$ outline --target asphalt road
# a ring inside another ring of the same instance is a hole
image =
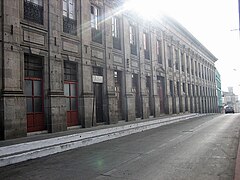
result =
[[[223,114],[193,119],[165,126],[139,133],[77,149],[57,154],[50,156],[0,168],[0,179],[15,179],[19,180],[34,179],[78,179],[87,180],[91,179],[106,180],[114,179],[145,180],[171,180],[175,179],[180,180],[209,180],[232,180],[234,175],[236,157],[239,138],[240,122],[240,114]]]

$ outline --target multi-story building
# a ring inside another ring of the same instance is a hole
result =
[[[239,112],[239,106],[238,95],[235,95],[234,91],[233,93],[233,87],[228,87],[228,92],[223,92],[223,103],[224,107],[225,107],[229,106],[234,108],[234,112]]]
[[[102,124],[111,124],[120,121],[133,121],[139,118],[157,117],[163,114],[187,113],[194,112],[205,113],[217,111],[217,101],[215,77],[215,65],[216,57],[210,52],[190,33],[176,21],[168,17],[163,17],[157,21],[152,22],[142,19],[130,11],[122,11],[123,0],[59,0],[0,0],[0,25],[1,37],[0,41],[1,53],[0,61],[1,73],[0,87],[1,91],[0,109],[1,113],[0,124],[1,139],[7,139],[25,136],[32,132],[47,132],[52,133],[66,130],[73,126],[90,127]]]
[[[221,83],[221,78],[220,74],[216,69],[215,71],[216,87],[217,101],[218,107],[218,111],[219,113],[223,112],[223,107],[222,98],[223,94],[222,96]]]

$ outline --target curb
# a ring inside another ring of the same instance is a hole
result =
[[[236,161],[235,171],[234,180],[240,180],[240,140],[239,138],[239,143],[237,156]]]
[[[190,115],[185,115],[174,117],[170,117],[162,119],[159,119],[131,124],[108,128],[98,130],[79,133],[58,137],[24,143],[21,143],[3,147],[0,147],[0,167],[6,166],[8,165],[17,163],[50,155],[85,146],[105,141],[121,137],[151,129],[181,121],[186,120],[191,118],[203,116],[198,114],[188,114]]]

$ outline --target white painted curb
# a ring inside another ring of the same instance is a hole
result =
[[[196,117],[204,115],[194,114],[188,114],[190,115],[185,115],[173,117],[169,117],[162,119],[153,120],[131,124],[115,127],[80,133],[64,136],[42,140],[24,143],[17,144],[3,147],[0,147],[0,167],[20,162],[41,157],[73,149],[93,144],[120,137],[147,130],[159,127],[165,125]]]

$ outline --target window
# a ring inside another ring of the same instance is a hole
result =
[[[172,67],[172,55],[171,46],[169,46],[167,47],[168,59],[168,66],[171,67]]]
[[[194,75],[194,68],[193,59],[191,57],[191,74]]]
[[[132,25],[131,24],[129,28],[130,38],[130,42],[131,50],[131,54],[137,55],[137,51],[136,38],[136,27]]]
[[[26,54],[24,56],[24,74],[25,72],[24,81],[24,90],[26,98],[27,121],[27,131],[30,132],[44,130],[45,128],[44,114],[44,110],[43,81],[43,58],[39,56],[33,56]]]
[[[179,70],[179,56],[178,51],[179,50],[175,49],[175,66],[176,70]]]
[[[91,5],[91,27],[95,29],[99,29],[99,8],[95,7],[97,6]]]
[[[41,0],[24,0],[24,19],[40,24],[43,24],[43,1]]]
[[[116,17],[113,17],[112,20],[112,30],[113,44],[113,48],[121,50],[121,46],[120,33],[120,19]]]
[[[150,59],[149,43],[149,34],[147,33],[143,33],[143,41],[144,53],[145,59]]]
[[[187,69],[187,73],[190,73],[190,67],[189,56],[186,56]]]
[[[92,41],[96,42],[100,44],[102,44],[102,34],[100,26],[100,20],[99,22],[100,16],[100,9],[97,7],[93,5],[91,5],[91,10],[90,8],[91,14],[91,27],[92,37]]]
[[[63,16],[68,17],[71,19],[76,19],[75,16],[75,4],[74,0],[63,0]]]
[[[161,41],[159,40],[157,40],[157,55],[158,63],[162,64],[162,48]]]
[[[64,64],[64,94],[66,98],[67,119],[67,126],[73,126],[78,124],[78,102],[77,95],[78,97],[77,91],[78,87],[77,78],[77,65],[74,63],[69,62],[65,61]]]
[[[184,55],[185,54],[181,53],[181,58],[182,72],[186,71],[185,70],[185,64],[184,59]]]
[[[120,36],[120,22],[119,18],[115,17],[113,17],[112,20],[112,36],[116,38],[119,38]]]
[[[68,62],[64,62],[64,77],[65,81],[77,81],[77,69],[75,64],[73,63]]]
[[[77,33],[77,26],[76,15],[75,4],[75,0],[63,0],[63,32],[70,33],[68,34],[76,35]]]
[[[174,89],[173,82],[174,81],[170,80],[170,85],[169,83],[170,87],[170,96],[173,96],[174,94]]]

